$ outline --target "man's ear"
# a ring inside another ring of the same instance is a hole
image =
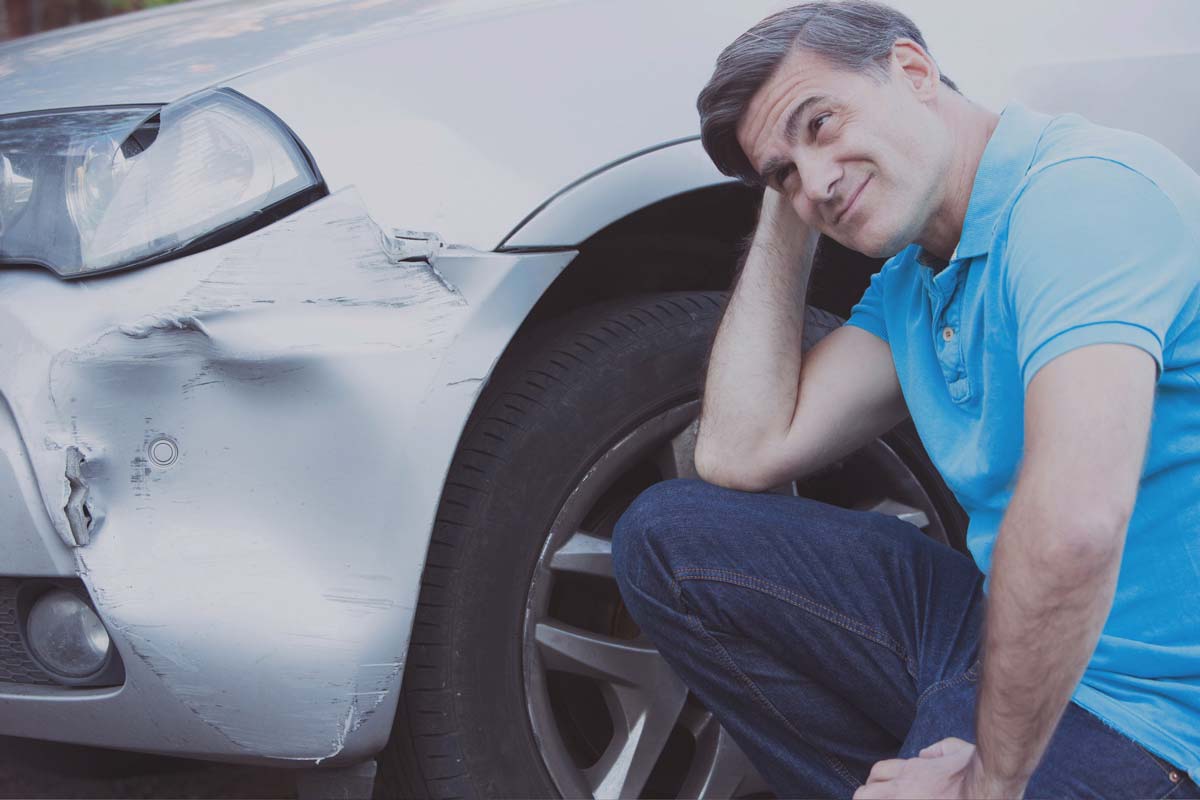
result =
[[[898,38],[893,45],[890,60],[891,68],[899,79],[913,90],[920,101],[931,100],[936,94],[940,80],[940,72],[935,62],[921,46],[911,39]]]

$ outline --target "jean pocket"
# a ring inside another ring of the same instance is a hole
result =
[[[1168,761],[1158,756],[1134,741],[1134,746],[1140,748],[1148,759],[1155,763],[1170,784],[1168,791],[1159,797],[1175,800],[1200,797],[1200,789],[1191,781],[1186,772]]]
[[[1031,798],[1069,796],[1160,798],[1186,796],[1177,792],[1187,776],[1147,750],[1143,746],[1076,703],[1070,702],[1042,760],[1030,781],[1026,795]]]

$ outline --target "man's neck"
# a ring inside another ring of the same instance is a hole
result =
[[[943,113],[954,150],[947,173],[946,192],[937,212],[933,216],[929,227],[918,242],[928,252],[944,260],[950,259],[959,242],[977,172],[985,149],[999,121],[1000,116],[943,87],[947,95]]]

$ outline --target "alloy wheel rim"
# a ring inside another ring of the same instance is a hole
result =
[[[573,489],[549,529],[530,582],[523,624],[522,664],[526,706],[534,736],[549,775],[563,797],[619,798],[644,795],[707,798],[770,796],[769,787],[717,719],[697,701],[624,611],[612,572],[611,533],[616,520],[641,490],[662,479],[696,476],[693,461],[699,401],[692,400],[669,409],[640,424],[600,456]],[[881,439],[814,478],[774,490],[895,515],[914,524],[939,541],[946,542],[945,527],[927,493],[900,456]],[[847,491],[846,483],[860,483],[858,492]],[[854,475],[868,475],[868,486]]]

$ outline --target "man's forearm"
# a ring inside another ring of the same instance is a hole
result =
[[[991,797],[1019,796],[1039,762],[1095,648],[1113,600],[1125,528],[1096,531],[1092,537],[1070,536],[1063,514],[1036,492],[1023,492],[1019,485],[1004,519],[993,556],[985,627],[983,674],[977,707],[978,770],[976,791]]]
[[[799,387],[805,302],[817,237],[777,206],[777,199],[767,196],[762,215],[740,276],[718,330],[711,353],[705,385],[697,458],[703,474],[706,460],[710,476],[716,469],[752,459],[760,446],[785,435],[795,414]],[[752,404],[755,414],[745,413]]]

